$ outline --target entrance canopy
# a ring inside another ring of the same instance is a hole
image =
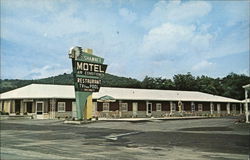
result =
[[[114,98],[110,96],[106,95],[104,96],[103,96],[97,99],[98,102],[115,102],[116,101],[115,98]]]
[[[243,86],[244,89],[250,91],[250,84]]]

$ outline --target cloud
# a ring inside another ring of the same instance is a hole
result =
[[[137,17],[136,13],[129,10],[125,8],[121,8],[119,11],[119,15],[121,15],[124,19],[125,20],[130,23],[134,22],[137,18]]]
[[[166,55],[177,56],[185,56],[180,58],[185,58],[188,56],[195,57],[199,56],[200,57],[204,56],[204,52],[208,54],[211,48],[211,45],[215,39],[216,33],[210,33],[209,30],[212,24],[206,23],[200,24],[196,22],[208,15],[212,9],[212,7],[210,3],[202,1],[192,1],[188,2],[174,1],[165,2],[167,1],[160,1],[155,4],[153,9],[149,16],[144,18],[142,22],[143,26],[147,28],[148,32],[143,36],[142,44],[139,49],[141,54],[145,54],[146,52],[149,56],[156,55],[166,57]]]
[[[151,28],[162,24],[167,22],[172,23],[176,23],[180,24],[187,23],[192,23],[202,17],[206,15],[210,12],[212,8],[210,4],[204,1],[191,1],[182,3],[178,0],[179,1],[167,1],[169,2],[164,1],[160,1],[154,5],[154,7],[152,11],[149,16],[144,18],[142,22],[143,26],[147,28]]]
[[[249,52],[249,30],[240,31],[236,30],[234,30],[230,33],[228,33],[216,37],[210,49],[205,53],[203,54],[207,57],[205,58],[210,58],[221,57],[229,55],[242,53],[245,52]],[[243,33],[240,33],[241,32]]]
[[[154,54],[175,55],[181,55],[190,54],[194,55],[207,50],[210,46],[211,40],[213,39],[213,35],[212,35],[208,33],[201,33],[197,31],[197,27],[194,25],[185,25],[187,26],[168,23],[165,23],[159,27],[154,28],[150,30],[148,34],[144,36],[143,41],[141,48],[142,48],[141,52],[143,53]]]
[[[227,1],[229,2],[225,4],[225,11],[228,13],[225,15],[228,15],[228,20],[226,24],[228,26],[234,26],[240,24],[238,23],[242,23],[249,22],[249,12],[250,1]],[[249,23],[248,24],[245,25],[249,25]]]
[[[53,76],[64,73],[70,73],[70,69],[67,69],[60,65],[59,65],[53,64],[55,65],[46,65],[40,68],[39,66],[39,68],[35,68],[30,71],[28,75],[24,76],[26,78],[37,79],[44,78],[48,77]]]
[[[192,69],[194,71],[198,71],[211,69],[212,66],[213,68],[214,64],[211,62],[206,61],[208,60],[204,60],[200,62],[193,66]]]
[[[39,36],[42,36],[47,35],[45,36],[51,38],[62,37],[71,34],[75,34],[81,32],[88,32],[89,28],[89,26],[82,19],[74,17],[73,12],[71,6],[68,10],[59,12],[60,13],[52,14],[47,18],[46,22],[40,21],[38,19],[34,19],[27,17],[21,18],[21,19],[6,17],[2,18],[2,22],[1,22],[3,26],[7,26],[1,29],[1,37],[7,39],[16,39],[19,37],[14,38],[14,35],[20,34],[19,31],[23,31],[21,32],[27,34],[22,36],[26,36],[33,35]],[[13,29],[15,27],[6,27],[9,26],[17,26],[21,27],[17,30]],[[13,36],[9,34],[13,32],[13,31],[16,32]]]
[[[85,1],[74,1],[64,0],[56,1],[46,0],[42,1],[28,0],[15,0],[9,1],[3,0],[1,3],[1,44],[6,48],[3,53],[7,61],[4,65],[7,75],[18,78],[27,75],[33,78],[39,78],[65,72],[67,68],[71,69],[71,65],[66,53],[70,47],[77,45],[94,49],[94,54],[105,58],[105,62],[109,65],[107,72],[123,76],[144,77],[145,74],[157,76],[171,75],[193,71],[196,73],[202,73],[202,66],[210,65],[214,70],[209,70],[212,76],[221,63],[211,61],[214,59],[242,53],[249,52],[249,20],[245,13],[249,13],[249,7],[242,7],[247,3],[234,3],[211,1],[130,1],[101,1],[97,0]],[[21,65],[18,75],[15,69],[9,67],[12,60]],[[223,64],[221,68],[218,72],[226,72]],[[61,64],[61,66],[51,66],[51,64]],[[4,45],[3,41],[9,42]],[[26,73],[30,71],[30,75]]]

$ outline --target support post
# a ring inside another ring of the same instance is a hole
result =
[[[242,114],[242,103],[240,103],[240,114]]]
[[[173,112],[172,108],[173,104],[171,100],[170,103],[170,114],[171,116]]]
[[[24,102],[24,113],[27,113],[27,102]]]
[[[122,101],[120,99],[119,101],[119,118],[123,117],[122,116],[121,109],[121,105]]]
[[[249,117],[248,104],[247,99],[248,95],[248,91],[249,90],[245,89],[245,109],[246,119],[246,123],[249,123]]]
[[[230,114],[230,103],[227,103],[227,114]]]
[[[214,107],[214,106],[212,102],[210,102],[210,111],[211,115],[213,115]]]

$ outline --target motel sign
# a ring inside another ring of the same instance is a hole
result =
[[[84,50],[80,47],[72,47],[69,52],[69,56],[72,60],[73,75],[74,81],[75,94],[76,100],[76,104],[77,118],[78,120],[82,120],[85,107],[88,98],[92,93],[93,92],[98,92],[100,88],[101,82],[101,78],[105,73],[107,68],[107,64],[103,64],[104,60],[103,58],[96,56],[92,54],[92,50],[86,49],[88,50]]]

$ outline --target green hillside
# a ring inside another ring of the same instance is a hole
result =
[[[65,73],[60,75],[46,78],[41,79],[31,80],[10,79],[1,80],[1,93],[28,85],[33,83],[42,84],[52,84],[69,85],[73,85],[73,76],[74,75]],[[130,78],[122,77],[115,76],[107,73],[103,78],[102,76],[102,86],[107,87],[116,87],[131,88],[136,88],[140,87],[140,84],[141,82],[135,79]]]

